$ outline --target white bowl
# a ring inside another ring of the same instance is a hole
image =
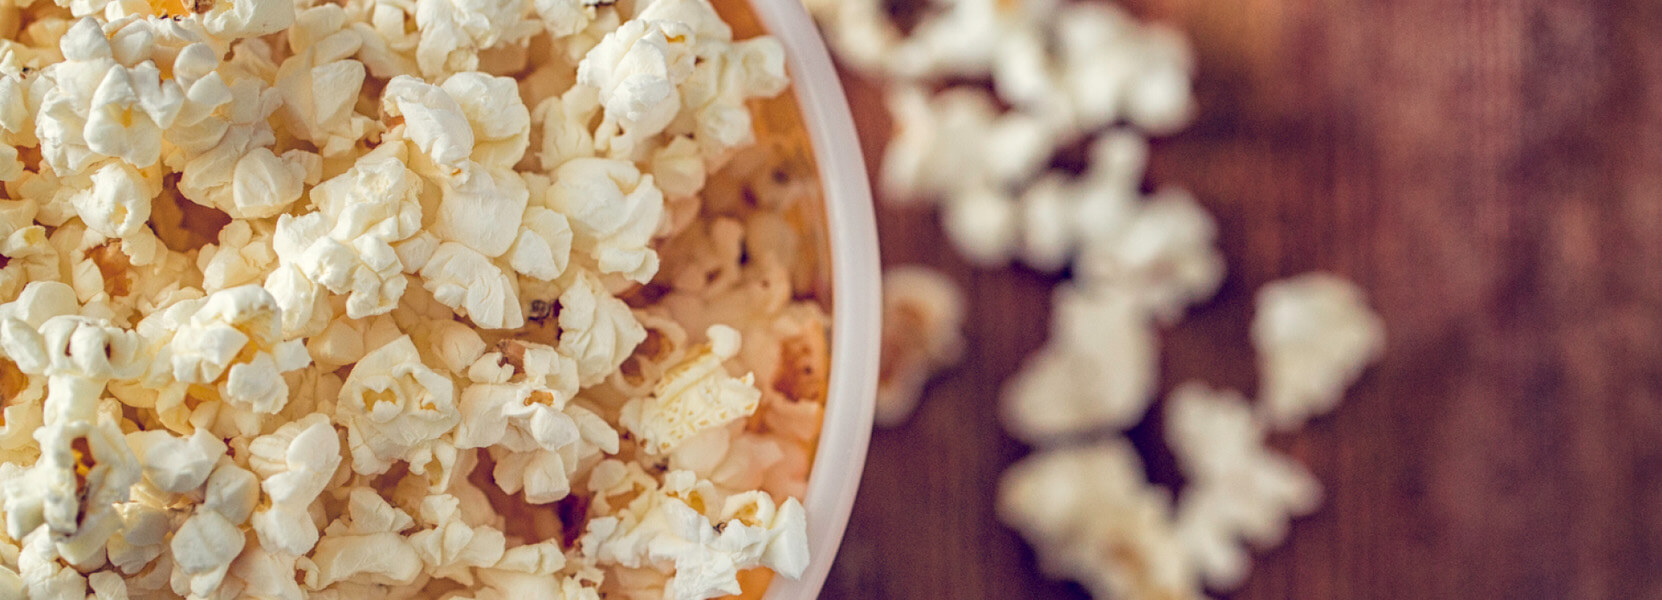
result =
[[[838,550],[860,482],[870,438],[878,373],[881,311],[879,254],[870,188],[848,104],[836,72],[816,28],[798,0],[751,0],[751,5],[764,28],[784,44],[792,85],[813,150],[824,193],[826,223],[831,265],[831,359],[825,415],[804,503],[807,514],[811,562],[799,581],[775,576],[764,598],[770,600],[816,598]]]

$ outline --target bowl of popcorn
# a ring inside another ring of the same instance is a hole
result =
[[[825,576],[852,506],[871,424],[878,340],[876,239],[862,164],[842,91],[814,29],[795,1],[693,0],[343,0],[34,0],[0,8],[0,598],[503,599],[813,597]]]

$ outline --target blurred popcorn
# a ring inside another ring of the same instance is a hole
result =
[[[963,293],[952,281],[937,271],[918,265],[890,267],[884,274],[884,327],[875,421],[881,426],[898,426],[911,415],[919,400],[924,386],[935,373],[958,362],[965,343],[961,334],[965,313]]]
[[[1134,599],[1197,599],[1202,597],[1190,557],[1172,525],[1170,496],[1162,489],[1148,484],[1135,450],[1122,439],[1091,445],[1044,452],[1029,456],[1008,469],[1001,479],[996,505],[1001,520],[1021,532],[1034,545],[1042,570],[1053,576],[1078,580],[1097,598]]]
[[[1131,295],[1115,289],[1087,289],[1065,284],[1056,291],[1050,341],[1027,360],[1021,369],[1006,385],[1003,393],[1002,416],[1007,430],[1017,438],[1038,445],[1060,438],[1069,438],[1101,429],[1124,430],[1141,420],[1151,400],[1158,377],[1158,352],[1153,324]]]
[[[1332,275],[1314,272],[1270,284],[1259,290],[1257,312],[1250,331],[1261,371],[1260,414],[1276,429],[1296,428],[1309,418],[1328,411],[1337,405],[1345,388],[1384,351],[1384,322],[1367,307],[1362,291],[1351,283]]]
[[[1218,589],[1233,589],[1245,579],[1250,562],[1243,540],[1264,548],[1277,546],[1285,536],[1290,518],[1312,513],[1320,503],[1320,484],[1302,465],[1265,447],[1265,428],[1239,393],[1212,390],[1202,384],[1192,382],[1181,385],[1171,394],[1166,409],[1166,437],[1188,481],[1179,500],[1176,517],[1178,534],[1209,586]]]
[[[1145,193],[1150,135],[1171,134],[1193,119],[1195,57],[1178,31],[1143,23],[1111,3],[1058,0],[936,0],[925,3],[920,21],[906,34],[892,21],[882,0],[803,0],[844,64],[883,81],[894,130],[882,160],[878,186],[890,203],[930,202],[939,206],[942,229],[966,262],[994,269],[1017,261],[1040,271],[1071,273],[1054,295],[1050,340],[1029,358],[1001,391],[1001,419],[1011,436],[1041,449],[1007,470],[998,491],[998,516],[1031,542],[1047,575],[1080,581],[1096,598],[1200,598],[1205,587],[1226,591],[1240,584],[1250,568],[1249,548],[1280,544],[1292,518],[1310,513],[1319,505],[1320,485],[1302,465],[1266,447],[1266,431],[1291,429],[1327,410],[1383,347],[1383,327],[1354,286],[1331,276],[1307,275],[1264,287],[1252,331],[1263,383],[1256,408],[1239,395],[1191,383],[1178,387],[1166,402],[1166,437],[1187,479],[1178,500],[1149,481],[1123,432],[1143,421],[1159,386],[1159,332],[1217,293],[1225,274],[1216,221],[1190,193],[1171,186]],[[901,267],[885,275],[885,333],[877,421],[889,425],[906,419],[933,370],[957,360],[963,300],[943,277],[916,267]],[[1089,164],[1079,175],[1052,166],[1058,150],[1088,147]]]

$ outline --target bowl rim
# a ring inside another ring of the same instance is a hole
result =
[[[782,42],[794,94],[809,135],[823,189],[832,278],[831,355],[826,410],[803,504],[807,515],[810,564],[798,580],[775,578],[764,598],[770,600],[816,598],[833,563],[853,508],[871,436],[878,375],[881,326],[881,291],[879,250],[871,191],[852,115],[840,80],[820,34],[799,0],[753,0],[749,1],[766,32]]]

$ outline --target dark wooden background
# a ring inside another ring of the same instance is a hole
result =
[[[1253,290],[1268,281],[1314,269],[1337,271],[1366,287],[1389,326],[1389,351],[1335,413],[1273,443],[1307,463],[1327,487],[1323,510],[1296,522],[1284,546],[1256,554],[1254,573],[1234,598],[1662,598],[1662,3],[1657,0],[1134,0],[1125,3],[1139,16],[1172,22],[1198,47],[1201,117],[1191,128],[1155,144],[1150,183],[1185,185],[1216,215],[1230,273],[1218,297],[1164,336],[1164,388],[1190,378],[1250,391],[1256,384],[1247,330]],[[1078,598],[1082,589],[1038,577],[1030,550],[992,517],[993,488],[1002,469],[1027,451],[1002,433],[994,418],[997,387],[1044,338],[1051,278],[1023,269],[976,271],[949,254],[932,213],[883,209],[879,215],[885,261],[935,264],[964,284],[971,298],[966,362],[937,382],[909,425],[875,434],[859,500],[825,598]],[[868,82],[849,81],[868,154],[875,156],[889,128],[879,98]],[[1157,481],[1180,485],[1152,423],[1133,431]]]

